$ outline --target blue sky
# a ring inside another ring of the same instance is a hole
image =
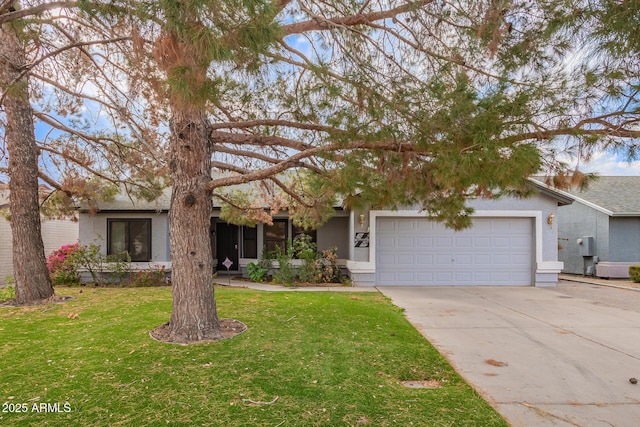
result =
[[[640,175],[640,160],[636,160],[629,162],[626,157],[617,153],[605,152],[596,152],[592,157],[589,162],[580,161],[579,164],[581,170],[588,172],[593,172],[603,176],[635,176]],[[576,160],[566,160],[572,165],[576,165],[579,163]]]

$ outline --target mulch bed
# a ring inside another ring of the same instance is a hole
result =
[[[169,334],[169,324],[168,322],[149,332],[150,337],[157,341],[162,342],[184,345],[204,343],[212,342],[232,338],[248,330],[245,324],[235,319],[219,319],[220,325],[222,332],[222,338],[218,339],[194,340],[189,340],[177,339]]]

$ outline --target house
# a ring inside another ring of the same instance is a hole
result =
[[[42,217],[41,222],[42,235],[45,252],[45,256],[49,254],[63,245],[78,242],[79,226],[77,221],[66,219],[49,219]],[[4,215],[0,215],[0,286],[5,283],[7,276],[13,276],[13,258],[11,225]],[[0,211],[9,209],[9,189],[7,185],[0,182]],[[42,197],[51,192],[49,188],[43,186],[39,189]]]
[[[569,274],[592,275],[604,278],[629,278],[628,269],[630,265],[640,264],[640,200],[638,196],[640,188],[640,176],[602,176],[590,183],[586,189],[572,189],[561,192],[572,199],[574,203],[559,207],[557,216],[559,233],[559,260],[564,262],[564,272]]]
[[[505,197],[496,200],[474,199],[468,202],[475,209],[472,228],[458,232],[446,228],[441,224],[430,220],[417,209],[385,210],[371,209],[352,211],[336,205],[333,217],[312,234],[320,250],[336,246],[341,264],[356,285],[366,286],[385,285],[491,285],[544,286],[555,285],[563,263],[558,262],[557,227],[553,222],[558,206],[570,203],[570,199],[532,180],[531,184],[537,192],[530,198]],[[97,243],[105,256],[127,250],[134,263],[142,266],[161,265],[170,268],[168,229],[168,214],[170,195],[169,188],[157,201],[150,202],[132,199],[121,193],[112,201],[99,203],[97,212],[79,209],[80,244]],[[218,270],[226,271],[223,261],[228,258],[232,262],[229,271],[245,273],[247,264],[259,258],[263,248],[284,247],[285,243],[303,230],[296,229],[285,211],[274,216],[273,225],[259,224],[254,227],[231,225],[219,219],[220,207],[216,206],[212,215],[210,231],[213,254]]]

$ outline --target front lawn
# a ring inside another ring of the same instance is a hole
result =
[[[0,425],[97,426],[207,425],[229,426],[507,426],[506,422],[454,372],[443,357],[407,322],[401,311],[378,293],[359,294],[322,292],[261,292],[243,289],[223,288],[216,289],[219,316],[244,321],[248,331],[229,340],[188,346],[159,343],[149,337],[148,331],[169,320],[172,294],[170,288],[58,288],[55,293],[75,297],[69,302],[44,307],[0,307],[0,399],[2,406]],[[407,388],[402,381],[421,381],[436,388]]]

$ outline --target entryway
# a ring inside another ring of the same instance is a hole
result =
[[[237,272],[239,264],[238,247],[238,239],[239,229],[237,225],[229,224],[223,222],[216,218],[212,218],[211,222],[212,236],[211,242],[212,244],[212,252],[214,260],[217,260],[216,271],[225,272],[228,268],[224,264],[225,260],[229,259],[232,263],[228,270],[233,271]]]

